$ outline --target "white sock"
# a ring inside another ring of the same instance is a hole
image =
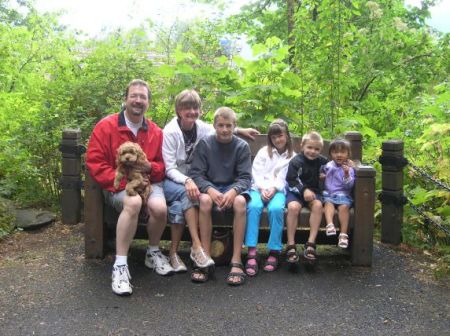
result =
[[[127,256],[124,256],[116,255],[115,260],[114,267],[116,266],[123,265],[127,265]]]
[[[147,248],[147,253],[156,252],[154,251],[159,251],[159,247],[158,245],[154,246],[150,245]]]

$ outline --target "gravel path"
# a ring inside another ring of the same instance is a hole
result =
[[[110,291],[111,256],[99,261],[85,260],[83,254],[83,223],[69,228],[57,223],[37,231],[21,232],[0,243],[0,335],[222,335],[446,335],[450,335],[450,294],[448,282],[432,280],[426,256],[398,251],[381,244],[375,244],[373,268],[351,267],[347,256],[334,247],[319,250],[320,262],[315,272],[308,272],[302,266],[295,273],[287,270],[286,265],[273,274],[263,273],[251,279],[242,287],[230,288],[224,281],[228,268],[218,267],[213,280],[205,284],[191,284],[188,274],[160,277],[143,266],[144,248],[140,245],[133,246],[130,263],[134,292],[131,297],[117,297]],[[187,261],[187,251],[181,257]]]

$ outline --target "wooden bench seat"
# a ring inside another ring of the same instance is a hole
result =
[[[372,262],[373,236],[375,193],[375,169],[370,166],[364,166],[360,164],[362,157],[362,135],[357,132],[349,132],[344,136],[351,142],[352,152],[352,158],[356,165],[355,169],[356,179],[353,195],[355,202],[351,213],[349,227],[351,260],[353,265],[370,266]],[[85,252],[86,258],[103,258],[108,240],[114,239],[114,233],[118,215],[110,206],[104,205],[102,192],[100,187],[90,176],[86,169],[85,176]],[[308,209],[302,209],[300,216],[299,225],[296,236],[296,244],[305,243],[309,233],[309,217],[310,213]],[[218,213],[213,211],[212,217],[213,229],[232,227],[233,212]],[[248,141],[253,159],[259,149],[267,143],[267,135],[258,135],[254,141]],[[322,229],[317,238],[317,244],[337,244],[337,237],[326,237],[324,230],[326,224],[323,218],[321,225]],[[268,234],[268,224],[266,210],[264,212],[261,220],[259,242],[263,243],[267,242]],[[135,239],[147,239],[147,232],[145,228],[145,223],[139,223]],[[294,147],[295,152],[300,152],[301,137],[293,137]],[[163,239],[170,240],[170,228],[168,225],[163,235]],[[325,141],[322,153],[327,156],[328,152],[329,141]],[[182,240],[190,240],[187,228]],[[336,215],[335,222],[337,229],[339,225]],[[283,242],[286,238],[284,233]]]

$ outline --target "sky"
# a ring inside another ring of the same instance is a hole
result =
[[[146,18],[151,18],[154,22],[169,24],[175,21],[176,18],[184,20],[197,16],[211,16],[220,15],[221,13],[203,4],[196,4],[194,9],[189,1],[175,0],[35,0],[35,6],[39,12],[64,10],[66,12],[60,18],[61,23],[75,29],[84,31],[89,37],[94,37],[100,35],[103,29],[111,30],[118,27],[122,27],[127,29],[138,26],[143,23]],[[428,23],[442,32],[450,32],[450,0],[442,0],[437,6],[431,9],[432,18]],[[228,0],[229,5],[228,14],[236,13],[242,5],[246,4],[249,1],[243,0]],[[420,0],[405,0],[408,5],[420,5]]]

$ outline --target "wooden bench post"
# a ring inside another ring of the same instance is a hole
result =
[[[81,156],[85,151],[84,146],[80,143],[81,139],[81,131],[78,129],[64,129],[62,135],[62,140],[60,144],[60,150],[62,153],[62,176],[60,181],[61,193],[62,222],[65,224],[77,224],[81,218],[81,190],[82,186],[81,175]]]
[[[355,176],[358,182],[355,183],[354,194],[354,226],[351,241],[351,260],[353,265],[358,266],[371,266],[372,262],[373,242],[374,218],[375,196],[375,182],[376,170],[370,166],[357,166],[355,169]]]
[[[382,143],[382,156],[378,159],[382,166],[382,191],[379,197],[382,204],[381,211],[382,215],[381,220],[381,242],[398,245],[402,241],[401,230],[403,219],[403,206],[405,203],[405,198],[403,194],[403,167],[407,164],[407,160],[403,157],[403,151],[404,145],[402,140],[390,140]]]
[[[87,169],[86,168],[85,177],[85,200],[84,205],[85,227],[85,254],[86,258],[104,258],[105,242],[105,224],[103,218],[103,214],[104,208],[102,190],[100,186],[94,181]]]
[[[344,134],[345,139],[351,143],[352,160],[361,162],[362,160],[362,135],[360,132],[350,131]]]

